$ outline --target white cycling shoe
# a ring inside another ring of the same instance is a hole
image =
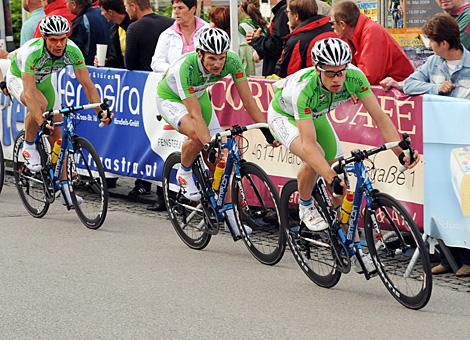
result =
[[[181,188],[183,195],[188,199],[192,201],[199,201],[201,198],[201,194],[194,181],[192,171],[185,171],[180,167],[176,175],[177,180]]]
[[[299,217],[301,222],[311,231],[317,232],[325,230],[329,227],[328,223],[323,219],[314,205],[313,204],[308,206],[299,205]]]
[[[35,145],[31,146],[29,146],[25,143],[24,143],[22,151],[22,155],[25,161],[25,164],[28,169],[33,172],[39,172],[42,168],[40,155],[38,151],[37,150]]]

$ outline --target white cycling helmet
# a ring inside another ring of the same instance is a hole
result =
[[[348,44],[344,41],[340,39],[336,38],[327,38],[316,42],[311,52],[312,56],[312,60],[315,65],[322,64],[322,65],[339,66],[351,63],[352,58],[351,50]]]
[[[207,28],[202,31],[199,37],[197,47],[199,50],[207,52],[214,54],[221,54],[225,52],[229,49],[230,42],[230,38],[226,32],[221,29],[217,28]]]
[[[39,29],[42,36],[68,34],[70,31],[70,25],[67,19],[59,15],[54,15],[50,16],[47,16],[43,19],[41,21],[39,25]]]

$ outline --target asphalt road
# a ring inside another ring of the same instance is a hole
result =
[[[270,267],[259,264],[248,252],[241,241],[235,243],[226,235],[214,237],[205,251],[194,251],[185,246],[178,238],[164,214],[151,213],[120,200],[113,200],[105,225],[98,231],[87,230],[79,221],[75,214],[56,204],[43,219],[34,219],[27,214],[13,186],[9,182],[0,195],[0,339],[324,339],[343,337],[349,339],[409,339],[468,339],[470,332],[470,294],[435,285],[430,303],[421,311],[408,310],[397,303],[388,293],[378,278],[367,281],[355,273],[344,276],[336,287],[328,290],[317,287],[300,271],[289,251],[278,265]]]

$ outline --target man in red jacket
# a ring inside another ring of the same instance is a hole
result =
[[[44,9],[46,16],[59,15],[66,18],[69,22],[71,28],[72,26],[72,21],[75,17],[75,15],[71,13],[69,9],[67,8],[65,0],[43,0],[43,3],[46,3]],[[42,36],[41,35],[39,31],[39,27],[37,27],[35,32],[34,34],[34,38],[38,38]]]
[[[362,14],[356,4],[351,1],[342,1],[335,4],[332,11],[333,28],[340,38],[349,39],[353,49],[353,63],[357,65],[365,74],[369,81],[373,85],[378,85],[380,81],[387,77],[391,77],[398,81],[406,79],[414,70],[413,66],[400,46],[393,38],[383,27],[369,19],[366,15]]]

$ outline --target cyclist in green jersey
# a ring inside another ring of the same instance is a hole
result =
[[[40,156],[33,141],[39,127],[44,121],[42,114],[45,110],[60,108],[60,100],[51,80],[51,74],[62,69],[68,65],[72,65],[77,79],[82,86],[90,103],[102,102],[95,87],[89,76],[82,53],[74,43],[66,38],[70,31],[69,22],[63,16],[53,15],[43,19],[39,25],[39,29],[42,37],[29,40],[18,50],[12,60],[6,79],[7,87],[10,94],[27,107],[29,113],[25,116],[25,141],[22,152],[26,165],[31,171],[36,172],[41,170]],[[52,130],[48,141],[52,144],[61,137],[61,128],[48,127]],[[95,110],[105,124],[109,124],[110,120],[99,108]]]
[[[334,191],[338,193],[342,192],[346,185],[330,167],[330,164],[342,155],[340,145],[334,129],[327,117],[327,113],[352,97],[360,100],[375,122],[386,142],[396,141],[401,139],[390,118],[384,113],[371,89],[368,81],[363,72],[356,67],[350,64],[352,57],[351,51],[347,43],[337,38],[327,38],[317,42],[312,50],[312,59],[315,66],[301,70],[275,84],[276,91],[268,111],[268,123],[275,138],[293,153],[302,159],[303,164],[297,176],[300,199],[299,208],[299,216],[302,223],[310,230],[315,232],[327,229],[328,225],[322,218],[313,204],[311,195],[317,174],[321,175],[328,184],[332,185]],[[408,168],[414,166],[418,159],[418,153],[414,154],[416,161],[410,165],[408,159],[398,146],[393,150],[403,164]],[[370,260],[371,270],[375,268]],[[368,261],[364,261],[367,267]]]
[[[220,125],[211,104],[207,88],[229,74],[234,82],[245,108],[255,122],[266,122],[252,95],[241,60],[234,52],[229,51],[230,38],[223,30],[216,28],[207,28],[200,34],[196,47],[196,51],[184,55],[169,68],[159,83],[157,90],[157,106],[159,114],[174,128],[181,133],[188,136],[181,149],[181,166],[177,173],[177,178],[185,197],[193,201],[199,201],[201,196],[192,176],[192,164],[204,145],[209,143],[213,135],[220,131]],[[267,127],[263,131],[268,142],[273,143],[273,138]],[[231,224],[236,221],[232,210],[228,210],[227,215]]]

